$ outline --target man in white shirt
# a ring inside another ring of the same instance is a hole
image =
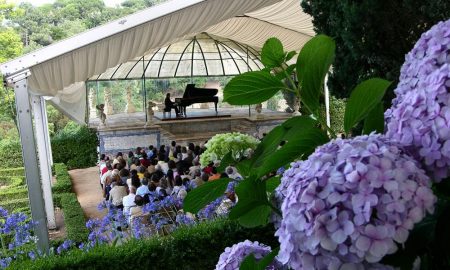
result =
[[[129,217],[130,215],[130,208],[134,206],[136,206],[135,201],[136,192],[136,188],[134,186],[130,186],[129,188],[130,190],[129,194],[127,196],[123,197],[123,203],[122,203],[124,208],[123,213],[124,211],[125,216]]]
[[[140,196],[144,197],[145,194],[149,194],[150,192],[149,188],[148,187],[148,179],[144,178],[142,181],[142,185],[141,186],[137,188],[136,195],[140,195]]]

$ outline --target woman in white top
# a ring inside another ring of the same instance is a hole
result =
[[[173,189],[171,194],[174,198],[183,199],[187,196],[187,193],[183,185],[182,180],[180,176],[176,176],[175,179],[175,185]]]

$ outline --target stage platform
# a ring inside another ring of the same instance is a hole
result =
[[[106,126],[101,126],[98,118],[90,120],[89,126],[98,130],[101,153],[113,154],[119,151],[128,151],[137,147],[147,147],[151,145],[157,146],[169,144],[173,139],[179,143],[202,143],[218,133],[239,132],[261,137],[263,133],[266,133],[293,115],[288,113],[276,112],[268,110],[264,110],[260,115],[253,111],[250,117],[248,108],[241,108],[221,109],[216,116],[214,109],[189,109],[187,118],[176,118],[174,111],[171,118],[163,118],[162,112],[157,112],[151,123],[146,123],[145,118],[145,114],[141,112],[130,114],[118,114],[107,117]]]

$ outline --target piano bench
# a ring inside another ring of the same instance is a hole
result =
[[[170,114],[169,115],[169,118],[171,118],[171,113],[172,109],[170,108],[163,108],[163,116],[164,120],[166,117],[166,113]]]

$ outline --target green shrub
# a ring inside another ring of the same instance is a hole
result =
[[[70,176],[68,173],[66,164],[58,163],[53,166],[55,167],[56,183],[53,185],[52,190],[54,194],[70,192],[72,191],[72,184]]]
[[[0,140],[0,168],[10,168],[23,167],[22,152],[20,141],[17,139],[2,139],[4,140]]]
[[[18,208],[22,208],[29,207],[29,199],[27,198],[23,198],[19,199],[3,201],[0,202],[0,207],[1,207],[11,212]]]
[[[0,179],[0,185],[3,186],[8,186],[9,188],[21,186],[25,184],[25,177],[15,176],[9,176],[11,177],[5,176],[1,176]]]
[[[60,195],[60,203],[63,213],[64,217],[64,221],[67,233],[67,238],[78,243],[80,243],[87,240],[88,232],[87,228],[85,227],[85,223],[84,213],[79,202],[78,201],[76,195],[73,193],[64,193]]]
[[[51,140],[54,163],[66,163],[69,169],[90,167],[95,165],[97,161],[97,153],[98,139],[95,131],[85,126],[79,126],[72,122],[69,122],[64,129],[59,131]]]
[[[330,117],[331,127],[336,133],[341,134],[339,133],[344,133],[344,116],[345,112],[346,100],[344,99],[340,99],[330,95]],[[325,105],[322,105],[321,108],[320,116],[325,122],[326,120],[326,116]]]
[[[25,175],[23,167],[17,167],[19,168],[14,168],[0,169],[0,177],[3,176],[23,176]]]
[[[274,231],[271,225],[264,227],[249,229],[243,228],[235,222],[226,219],[202,223],[196,226],[180,228],[171,235],[164,237],[156,237],[145,240],[133,240],[122,245],[113,247],[106,245],[97,247],[87,253],[79,250],[72,251],[62,256],[54,256],[33,261],[16,262],[11,265],[11,269],[197,269],[214,269],[221,253],[229,246],[247,239],[264,243],[274,247],[278,245],[277,241],[274,236]]]
[[[0,190],[0,202],[18,199],[28,198],[28,191],[26,187],[27,186],[21,186],[17,187],[9,187],[5,189]]]

